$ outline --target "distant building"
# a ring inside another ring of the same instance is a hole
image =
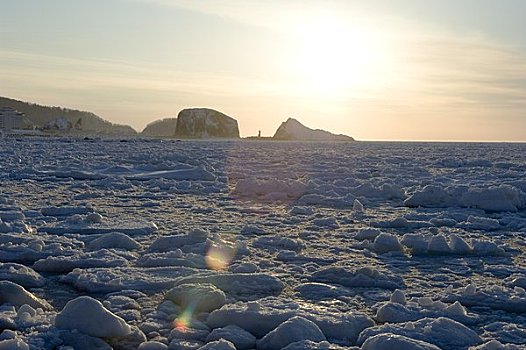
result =
[[[46,130],[53,130],[68,131],[72,129],[73,127],[72,123],[67,119],[64,117],[57,117],[46,124],[44,128]]]
[[[4,129],[8,130],[15,129],[22,129],[24,125],[24,114],[19,112],[14,109],[10,107],[2,107],[0,110],[0,129]]]

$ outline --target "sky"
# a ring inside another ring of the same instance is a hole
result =
[[[237,119],[242,137],[261,133],[271,137],[282,121],[292,116],[308,126],[350,135],[360,140],[526,141],[526,0],[352,0],[332,1],[286,0],[0,0],[0,95],[36,103],[91,111],[112,122],[130,125],[139,131],[154,120],[176,116],[182,108],[197,107],[214,108]]]

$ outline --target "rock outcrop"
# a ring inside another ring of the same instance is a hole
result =
[[[176,127],[175,136],[179,138],[239,138],[239,131],[238,124],[236,120],[222,113],[212,109],[204,108],[194,108],[192,109],[184,109],[178,114]]]
[[[176,129],[177,118],[166,118],[154,121],[148,124],[141,133],[141,134],[145,136],[158,137],[174,137]]]
[[[289,118],[280,125],[273,137],[276,140],[287,140],[310,141],[355,141],[351,136],[334,134],[324,130],[318,129],[312,129],[305,126],[295,119],[293,118]]]

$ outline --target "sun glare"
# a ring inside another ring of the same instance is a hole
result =
[[[360,88],[375,88],[385,83],[393,66],[393,57],[389,49],[388,41],[375,31],[360,24],[354,24],[337,16],[323,14],[304,19],[294,27],[296,48],[292,56],[291,68],[297,77],[300,85],[311,93],[323,96],[334,96],[341,95]]]

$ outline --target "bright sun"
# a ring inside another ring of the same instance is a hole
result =
[[[392,64],[387,42],[372,30],[349,23],[336,16],[328,16],[324,15],[305,20],[294,27],[296,48],[292,61],[292,69],[296,74],[302,89],[311,94],[336,97],[354,90],[377,87],[384,83]]]

